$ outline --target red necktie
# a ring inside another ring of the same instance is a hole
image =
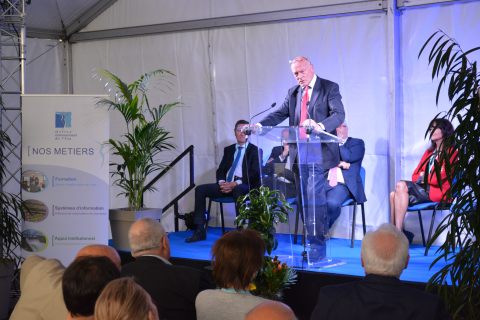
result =
[[[308,94],[308,92],[309,86],[306,86],[304,95],[302,99],[301,110],[300,124],[298,125],[302,125],[305,120],[307,120],[307,103],[309,99]]]
[[[330,171],[329,185],[332,187],[334,187],[338,184],[337,177],[337,167],[333,168],[331,168]]]

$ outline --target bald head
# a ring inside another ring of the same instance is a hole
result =
[[[292,310],[286,305],[282,303],[274,301],[268,301],[259,305],[252,310],[247,315],[243,320],[261,320],[266,319],[287,320],[295,320],[297,319],[294,314]]]
[[[129,242],[132,255],[136,258],[141,255],[148,254],[152,254],[160,256],[168,260],[170,256],[170,245],[164,227],[159,221],[149,218],[140,219],[132,225],[129,231]]]
[[[98,244],[99,245],[93,245],[87,246],[81,249],[76,256],[75,259],[77,259],[81,257],[90,256],[104,256],[108,258],[116,265],[119,270],[121,269],[121,261],[118,253],[115,249],[111,247],[106,245],[102,245]]]

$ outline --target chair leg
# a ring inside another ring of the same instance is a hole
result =
[[[221,221],[222,223],[222,234],[225,233],[224,218],[223,209],[223,205],[220,201],[219,205],[220,204]]]
[[[364,206],[364,203],[359,204],[361,205],[362,215],[363,231],[364,237],[366,233],[365,213]]]
[[[208,228],[210,220],[211,205],[212,201],[213,200],[209,199],[209,203],[207,213],[205,229],[205,233],[207,234],[208,230]]]
[[[352,229],[351,244],[351,248],[354,248],[355,231],[356,223],[356,214],[357,204],[355,201],[353,204],[354,208],[353,212]]]
[[[297,244],[298,227],[299,214],[299,210],[298,205],[296,205],[297,209],[296,210],[295,229],[294,236],[294,244]]]
[[[418,211],[419,223],[420,225],[422,238],[423,246],[426,247],[425,237],[424,235],[423,220],[421,215],[421,211],[419,209]]]
[[[433,228],[435,218],[436,214],[437,207],[435,205],[435,208],[434,208],[431,222],[429,232],[427,243],[427,244],[429,243],[431,239],[431,235]],[[425,250],[425,254],[423,255],[427,256],[428,252],[428,246]]]

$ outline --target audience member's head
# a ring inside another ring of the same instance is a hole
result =
[[[280,302],[274,301],[268,301],[263,303],[262,303],[256,307],[246,315],[245,320],[262,320],[266,319],[285,320],[297,320],[291,308],[284,304]]]
[[[215,242],[211,251],[212,256],[213,276],[218,287],[223,288],[229,288],[237,290],[248,290],[250,282],[263,263],[266,246],[259,232],[248,229],[244,231],[233,230],[228,232]]]
[[[121,270],[121,261],[118,252],[113,248],[109,246],[105,245],[90,245],[81,249],[77,254],[75,259],[77,259],[84,256],[103,256],[108,258],[116,265],[119,270]]]
[[[118,268],[108,257],[102,256],[83,256],[75,259],[69,267],[65,271],[62,278],[62,288],[65,305],[69,313],[70,318],[89,317],[93,316],[96,301],[103,289],[109,282],[120,277],[120,272]]]
[[[366,274],[374,274],[388,276],[394,276],[398,278],[407,267],[409,259],[409,244],[408,240],[404,234],[391,224],[385,223],[380,226],[377,230],[373,232],[369,231],[364,237],[361,244],[362,248],[361,254],[362,264]]]
[[[156,220],[149,218],[140,219],[132,225],[129,231],[129,242],[132,256],[136,258],[139,256],[146,254],[152,254],[160,256],[168,260],[170,257],[170,244],[168,237],[162,224]]]
[[[129,320],[133,319],[138,320],[158,320],[159,318],[156,306],[153,303],[148,293],[130,278],[122,278],[111,282],[107,285],[99,297],[95,306],[95,320]]]

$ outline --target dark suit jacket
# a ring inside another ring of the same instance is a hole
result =
[[[206,289],[212,289],[211,283],[205,272],[196,269],[180,266],[176,266],[168,265],[158,258],[150,256],[139,256],[136,261],[127,264],[123,266],[121,271],[122,277],[134,277],[135,281],[148,292],[156,305],[161,319],[196,319],[195,301],[198,293]]]
[[[341,160],[350,163],[350,166],[348,170],[341,170],[346,183],[347,187],[358,203],[363,203],[367,200],[365,194],[364,188],[360,174],[360,170],[364,156],[365,152],[365,144],[363,140],[349,137],[345,143],[340,147],[340,154]]]
[[[242,163],[242,184],[249,185],[251,189],[257,189],[260,185],[260,164],[258,154],[258,148],[253,143],[249,143],[244,155]],[[226,181],[227,174],[233,164],[235,155],[235,144],[233,144],[224,148],[224,154],[219,167],[216,172],[216,177],[217,181],[222,180]]]
[[[316,82],[312,92],[309,107],[311,117],[314,121],[323,123],[326,132],[336,135],[336,128],[344,122],[345,115],[338,84],[317,76]],[[287,118],[289,118],[289,126],[298,126],[300,123],[300,113],[301,87],[297,85],[289,89],[288,93],[283,103],[280,108],[266,116],[260,123],[263,126],[274,126],[280,123]],[[332,143],[322,144],[323,169],[329,169],[338,165],[340,160],[338,144]],[[293,150],[289,153],[293,156]]]
[[[369,274],[368,273],[363,280],[339,285],[323,287],[320,291],[317,304],[311,316],[311,320],[327,319],[332,320],[346,320],[351,319],[360,320],[364,319],[373,320],[377,319],[402,320],[408,319],[411,320],[431,320],[452,319],[446,310],[443,300],[437,296],[420,291],[403,285],[398,278]]]

